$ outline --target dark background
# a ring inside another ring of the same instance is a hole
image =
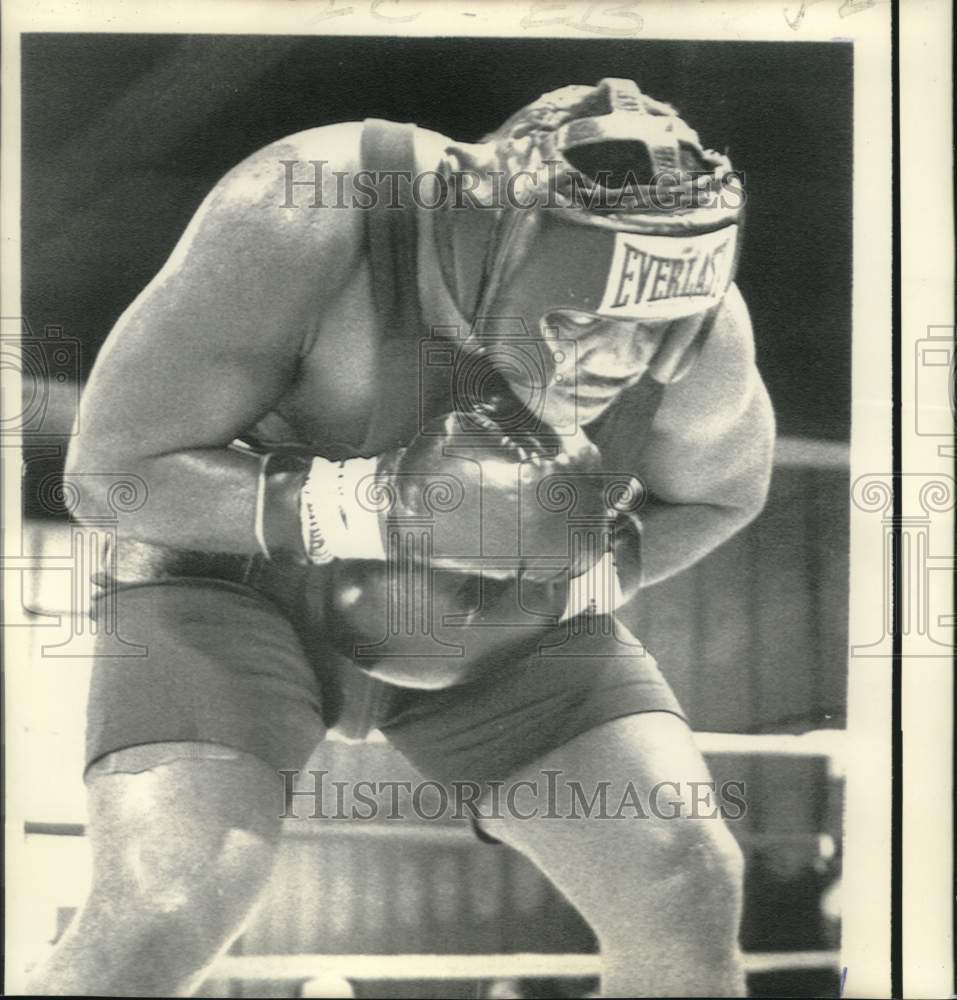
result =
[[[119,315],[159,268],[204,195],[223,173],[258,147],[291,132],[330,122],[376,117],[415,122],[460,140],[477,139],[530,99],[568,83],[594,83],[603,76],[631,76],[650,94],[674,104],[710,147],[728,151],[735,167],[745,172],[749,199],[739,282],[753,315],[759,362],[775,405],[781,433],[845,440],[849,437],[851,248],[852,46],[846,44],[494,39],[412,39],[227,36],[41,34],[25,36],[23,55],[23,312],[34,331],[54,323],[81,342],[80,375],[87,375],[98,347]]]
[[[478,138],[519,107],[551,88],[613,76],[630,76],[652,95],[675,104],[707,145],[726,151],[747,178],[749,205],[739,281],[752,312],[759,359],[784,435],[849,439],[851,323],[852,48],[847,44],[174,36],[26,36],[23,54],[23,312],[36,334],[51,324],[82,343],[77,375],[84,378],[115,319],[163,263],[198,204],[219,176],[252,151],[290,132],[334,121],[378,117],[409,120],[463,140]],[[808,459],[777,464],[766,509],[756,521],[690,570],[646,591],[622,616],[653,652],[696,729],[738,732],[795,732],[844,724],[847,635],[848,470]],[[288,841],[266,904],[239,946],[249,954],[316,950],[421,951],[589,949],[589,930],[519,856],[474,845],[450,848],[344,844],[333,839],[319,844]],[[749,803],[742,839],[749,860],[742,941],[748,950],[833,948],[837,929],[822,918],[820,892],[836,879],[841,860],[816,854],[821,832],[840,842],[842,795],[819,761],[753,756],[712,761],[716,776],[746,781]],[[313,766],[344,774],[402,776],[401,763],[382,747],[327,744]],[[833,971],[780,972],[749,977],[753,996],[836,996],[839,984]],[[60,463],[61,440],[33,450],[24,497],[32,516],[47,512],[30,487]],[[337,875],[356,887],[346,923],[322,894]],[[409,984],[415,996],[465,996],[463,983]],[[239,995],[283,996],[281,984],[249,984]],[[438,907],[449,884],[462,887],[451,915]],[[401,872],[430,891],[406,899]],[[238,995],[234,984],[210,984],[204,996]]]

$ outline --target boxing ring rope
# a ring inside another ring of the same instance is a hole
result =
[[[336,976],[351,980],[476,980],[526,978],[575,978],[601,975],[601,958],[599,954],[514,953],[510,954],[385,954],[323,955],[315,954],[226,956],[218,961],[210,973],[215,978],[245,980],[295,980],[326,976]],[[835,951],[796,952],[745,953],[743,962],[748,973],[766,972],[784,969],[811,969],[836,968],[839,964],[839,953]]]
[[[282,835],[285,840],[304,841],[334,838],[413,843],[418,845],[457,846],[474,843],[476,838],[472,827],[463,819],[448,825],[410,820],[392,821],[387,824],[366,822],[360,820],[327,818],[321,825],[305,825],[291,820]],[[817,857],[827,859],[836,855],[837,847],[831,834],[792,834],[742,831],[735,834],[741,844],[760,848],[808,846]],[[85,837],[87,831],[84,823],[28,821],[24,825],[24,833],[29,836]]]

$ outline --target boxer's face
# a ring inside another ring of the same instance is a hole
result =
[[[552,367],[545,391],[543,418],[555,427],[589,423],[596,419],[628,388],[636,383],[646,371],[671,321],[655,320],[613,319],[590,313],[556,309],[543,318],[542,332],[546,342],[559,344],[551,353]],[[561,349],[571,342],[574,350]]]

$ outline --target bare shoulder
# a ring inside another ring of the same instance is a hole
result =
[[[284,282],[299,276],[310,281],[318,269],[325,276],[321,286],[330,294],[346,280],[364,249],[368,187],[360,191],[362,122],[344,122],[307,129],[278,139],[247,157],[218,181],[196,213],[169,264],[175,269],[188,258],[190,266],[209,262],[214,268],[246,263],[246,275],[264,274],[265,279],[282,271]],[[415,128],[416,159],[420,169],[431,170],[441,161],[451,140],[429,129]]]
[[[361,167],[361,145],[364,122],[345,122],[311,128],[279,139],[258,150],[227,173],[214,189],[212,201],[224,209],[272,211],[279,207],[282,211],[276,215],[288,224],[308,224],[310,219],[322,218],[322,209],[331,208],[344,218],[353,216],[346,207],[351,203],[353,177]],[[422,167],[431,167],[443,157],[452,140],[434,131],[416,126],[414,130],[416,157]],[[313,209],[311,214],[302,209]]]
[[[349,122],[312,128],[279,139],[258,150],[229,171],[212,189],[198,214],[200,221],[216,223],[222,238],[229,243],[241,245],[252,238],[261,239],[270,235],[301,238],[311,235],[325,242],[348,236],[357,226],[356,212],[326,208],[335,204],[336,175],[349,176],[358,168],[362,124]]]
[[[446,151],[450,145],[457,145],[454,141],[448,137],[432,130],[419,126],[415,129],[415,138],[416,154],[419,164],[427,169],[433,166],[446,156]]]
[[[275,316],[279,307],[299,330],[305,314],[314,314],[334,298],[347,281],[363,251],[364,230],[360,211],[330,207],[337,179],[335,172],[352,174],[358,162],[362,123],[344,123],[314,128],[281,138],[256,151],[225,174],[208,193],[164,266],[137,304],[148,306],[154,316],[159,309],[208,317],[242,311],[258,320],[263,309],[270,305]],[[300,196],[290,198],[290,177],[316,179],[304,197],[302,187],[291,189]],[[278,333],[275,319],[269,324]]]

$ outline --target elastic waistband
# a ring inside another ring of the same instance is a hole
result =
[[[258,578],[264,559],[259,555],[206,552],[195,550],[184,550],[140,541],[124,540],[106,553],[103,564],[108,569],[94,575],[94,583],[99,586],[158,582],[175,578],[205,578],[250,585]]]

